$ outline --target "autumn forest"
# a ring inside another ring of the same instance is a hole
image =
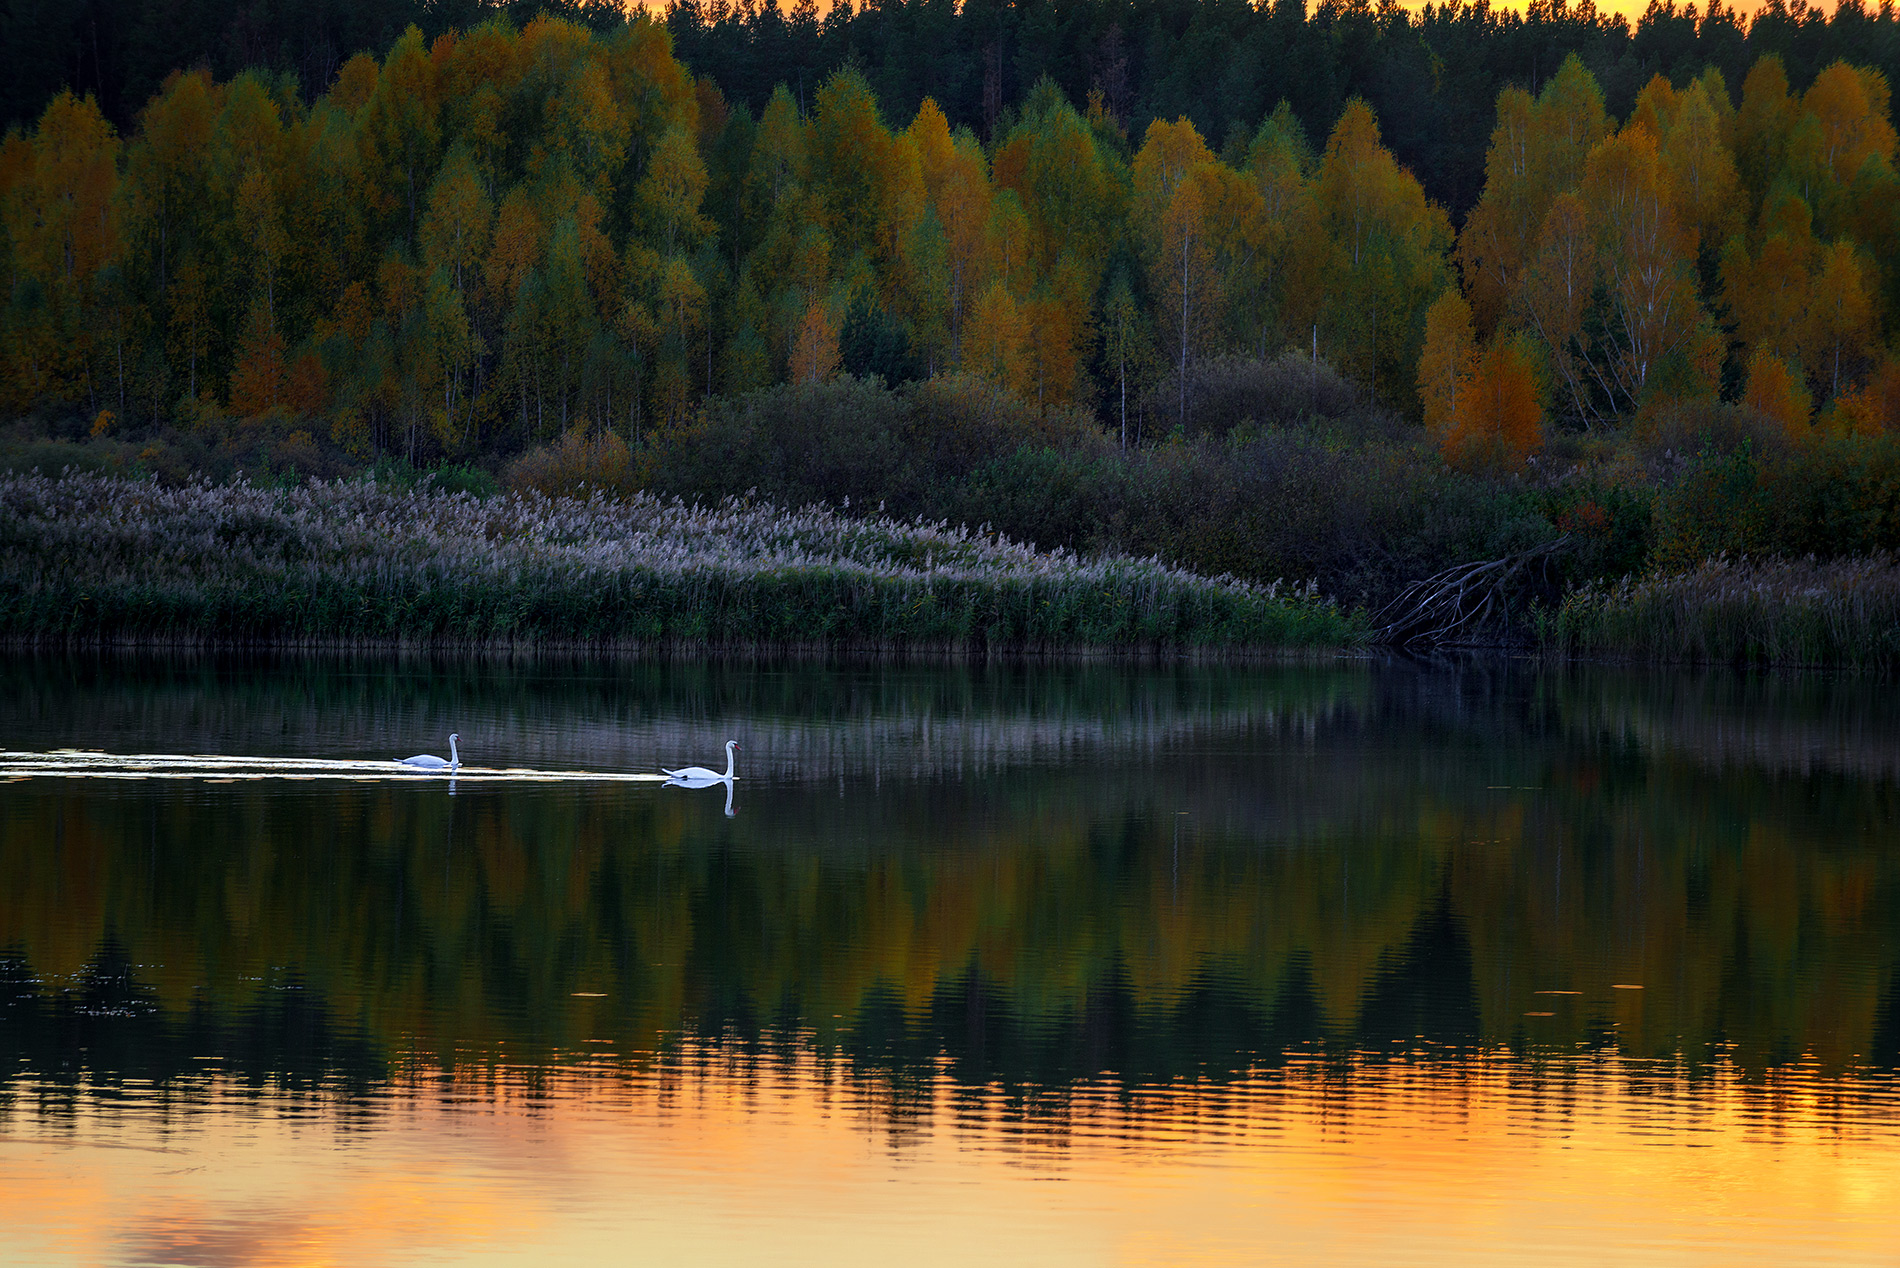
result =
[[[1900,426],[1900,367],[1889,342],[1900,297],[1900,182],[1887,77],[1854,59],[1680,58],[1636,87],[1624,56],[1607,90],[1579,50],[1497,90],[1475,198],[1448,208],[1386,143],[1394,122],[1355,92],[1319,123],[1285,98],[1217,136],[1185,114],[1148,113],[1107,61],[1075,92],[1046,72],[1006,103],[993,74],[978,108],[929,96],[896,118],[881,73],[848,59],[816,81],[720,85],[720,65],[685,65],[679,47],[713,52],[751,16],[690,10],[660,20],[498,15],[347,58],[314,96],[290,72],[175,70],[121,131],[92,96],[63,91],[0,145],[0,262],[10,287],[0,333],[0,399],[18,451],[170,473],[240,467],[331,475],[375,460],[487,470],[545,488],[591,482],[703,495],[759,489],[789,501],[890,495],[895,511],[983,517],[1042,541],[1138,548],[1245,575],[1304,575],[1361,598],[1385,586],[1340,562],[1199,532],[1179,464],[1266,463],[1276,427],[1328,421],[1323,450],[1372,446],[1432,489],[1378,532],[1402,536],[1462,497],[1459,527],[1393,569],[1563,530],[1595,537],[1597,574],[1728,545],[1709,525],[1742,524],[1714,468],[1683,469],[1681,453],[1749,463],[1751,507],[1820,462],[1842,482],[1854,525],[1821,553],[1892,546],[1885,433]],[[917,449],[961,437],[908,501],[888,471],[792,478],[759,433],[816,451],[882,408]],[[1073,513],[1093,529],[942,494],[981,468],[994,485],[1101,486],[1111,465],[1136,483]],[[1745,30],[1731,12],[1710,10],[1700,30]],[[1501,44],[1522,24],[1481,11]],[[1834,24],[1893,25],[1852,8]],[[1022,468],[1032,450],[1066,476]],[[1315,449],[1291,464],[1310,487]],[[1560,489],[1543,471],[1585,472]],[[1434,163],[1439,195],[1458,183]]]

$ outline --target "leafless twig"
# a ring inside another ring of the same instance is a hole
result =
[[[1505,603],[1506,588],[1532,561],[1550,556],[1569,544],[1568,534],[1551,541],[1499,559],[1461,564],[1414,583],[1378,612],[1373,618],[1377,641],[1394,647],[1415,644],[1435,645],[1451,642],[1460,634],[1478,629]]]

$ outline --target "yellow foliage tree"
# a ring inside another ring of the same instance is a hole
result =
[[[970,302],[987,280],[991,267],[989,231],[994,200],[982,151],[968,135],[958,138],[944,163],[934,204],[944,236],[949,337],[952,347],[959,347]]]
[[[1696,333],[1700,316],[1695,288],[1693,233],[1676,216],[1655,137],[1647,126],[1633,126],[1600,143],[1589,157],[1580,191],[1599,250],[1600,267],[1608,295],[1614,337],[1598,341],[1589,353],[1592,372],[1620,403],[1633,405],[1645,399],[1652,376],[1670,355],[1684,350]]]
[[[1758,348],[1751,358],[1743,400],[1745,405],[1778,422],[1792,439],[1809,434],[1812,411],[1810,398],[1800,378],[1782,358],[1765,348]]]
[[[1505,316],[1555,197],[1576,187],[1589,152],[1607,134],[1609,123],[1598,84],[1574,53],[1567,57],[1535,102],[1519,88],[1509,86],[1498,94],[1497,120],[1486,162],[1486,187],[1459,237],[1457,253],[1479,330],[1489,332]]]
[[[1811,301],[1812,275],[1820,254],[1811,230],[1811,216],[1806,202],[1789,189],[1773,199],[1763,209],[1760,244],[1752,254],[1741,240],[1732,241],[1724,254],[1721,269],[1724,299],[1746,349],[1765,348],[1785,358],[1796,354]]]
[[[1448,278],[1446,255],[1452,238],[1445,210],[1427,201],[1420,183],[1382,145],[1376,120],[1364,100],[1350,101],[1329,138],[1296,233],[1302,238],[1289,285],[1289,316],[1316,324],[1336,363],[1347,366],[1369,386],[1375,399],[1398,400],[1414,389],[1425,311],[1442,291]]]
[[[1626,130],[1641,128],[1648,131],[1653,139],[1659,144],[1673,127],[1681,99],[1669,80],[1659,74],[1653,76],[1638,94],[1630,116],[1625,125]]]
[[[675,125],[662,134],[636,191],[636,197],[663,256],[689,250],[714,226],[699,212],[709,178],[693,138],[683,126]]]
[[[1837,61],[1822,71],[1802,98],[1802,108],[1814,118],[1819,130],[1818,160],[1835,183],[1843,186],[1851,182],[1865,160],[1876,155],[1893,160],[1897,135],[1889,117],[1891,91],[1881,71]]]
[[[1030,388],[1030,368],[1025,355],[1027,324],[1016,299],[999,277],[991,281],[976,301],[970,320],[965,327],[961,357],[964,368],[1020,395],[1027,396]]]
[[[1790,94],[1786,71],[1779,55],[1767,54],[1756,61],[1744,79],[1742,101],[1733,124],[1733,143],[1740,176],[1752,205],[1761,203],[1772,180],[1781,168],[1798,111]]]
[[[1195,169],[1175,184],[1173,192],[1147,243],[1162,327],[1169,335],[1175,363],[1177,395],[1177,423],[1184,426],[1187,395],[1187,369],[1218,307],[1221,282],[1208,224],[1208,188],[1213,167],[1209,164]]]
[[[1570,407],[1580,419],[1593,420],[1600,418],[1594,390],[1598,384],[1579,343],[1598,276],[1598,261],[1587,210],[1580,196],[1568,192],[1555,199],[1540,232],[1535,255],[1527,269],[1518,299],[1518,310],[1527,327],[1544,343],[1548,361],[1560,380]]]
[[[1694,231],[1699,245],[1717,250],[1742,226],[1738,169],[1725,137],[1722,112],[1711,95],[1707,79],[1695,81],[1679,98],[1673,118],[1662,140],[1662,156],[1671,199],[1678,222]]]
[[[1427,312],[1424,344],[1419,365],[1419,390],[1426,427],[1435,434],[1442,434],[1452,428],[1460,380],[1469,373],[1475,340],[1471,309],[1455,287],[1448,287]]]
[[[1873,270],[1865,264],[1853,244],[1842,239],[1824,249],[1814,281],[1801,339],[1802,359],[1818,386],[1831,397],[1839,393],[1845,378],[1853,378],[1877,342]]]

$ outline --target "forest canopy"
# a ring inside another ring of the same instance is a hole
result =
[[[80,413],[95,433],[159,426],[217,439],[263,421],[366,460],[390,452],[421,462],[502,457],[585,426],[641,441],[691,424],[709,399],[852,374],[896,383],[937,378],[1013,397],[1037,413],[1087,413],[1125,440],[1195,428],[1192,385],[1226,358],[1267,363],[1290,348],[1324,362],[1369,399],[1423,419],[1454,462],[1522,462],[1549,428],[1611,430],[1664,403],[1725,398],[1800,435],[1821,415],[1837,429],[1882,431],[1900,421],[1900,376],[1886,343],[1900,284],[1892,103],[1886,74],[1862,60],[1815,61],[1843,41],[1860,56],[1893,48],[1894,15],[1770,8],[1745,27],[1732,13],[1655,10],[1634,29],[1589,10],[1388,9],[1191,6],[1176,36],[1172,10],[914,4],[832,11],[675,7],[663,20],[596,9],[517,22],[506,12],[341,59],[313,97],[303,87],[311,72],[173,70],[122,130],[94,96],[63,91],[0,145],[0,262],[10,289],[0,331],[0,409]],[[1484,143],[1407,162],[1420,122],[1461,108],[1490,129]],[[1497,79],[1529,47],[1530,73],[1509,75],[1484,109],[1464,89]],[[934,13],[951,55],[923,56]],[[1183,51],[1222,29],[1229,53]],[[1408,48],[1430,55],[1401,92]]]

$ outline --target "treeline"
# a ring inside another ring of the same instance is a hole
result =
[[[172,76],[125,143],[89,99],[58,96],[31,134],[11,133],[0,170],[10,288],[1,404],[17,412],[64,401],[97,418],[95,429],[173,423],[213,436],[235,419],[309,419],[358,457],[393,450],[415,459],[509,450],[588,422],[638,439],[654,424],[682,424],[705,397],[850,372],[901,380],[963,370],[1046,409],[1095,402],[1098,387],[1126,403],[1162,373],[1225,347],[1261,355],[1316,326],[1320,350],[1390,399],[1410,396],[1424,309],[1448,278],[1449,221],[1383,147],[1370,109],[1354,101],[1319,155],[1285,107],[1264,120],[1238,166],[1218,160],[1190,122],[1156,123],[1137,144],[1099,101],[1080,111],[1045,80],[1006,137],[987,147],[927,101],[904,128],[888,128],[862,74],[841,70],[814,91],[808,112],[782,87],[757,118],[675,61],[664,27],[639,20],[602,36],[562,19],[538,19],[519,32],[502,19],[428,43],[412,28],[381,61],[355,56],[313,105],[289,83],[246,72],[225,85],[198,71]]]
[[[1355,95],[1371,104],[1395,156],[1458,223],[1484,187],[1492,102],[1507,84],[1537,91],[1572,54],[1599,80],[1612,113],[1624,116],[1645,84],[1659,74],[1679,84],[1714,66],[1734,86],[1762,55],[1778,55],[1795,85],[1804,88],[1825,67],[1842,58],[1900,76],[1900,22],[1890,8],[1851,1],[1833,9],[1775,0],[1747,16],[1721,4],[1653,3],[1634,24],[1591,3],[1539,0],[1520,11],[1483,2],[1401,7],[1356,1],[1086,0],[1076,3],[921,0],[834,6],[820,20],[814,7],[685,0],[666,9],[681,59],[718,83],[728,98],[759,109],[781,81],[805,99],[828,74],[848,66],[861,67],[892,118],[908,119],[928,96],[952,122],[992,141],[1007,133],[1036,84],[1047,75],[1077,104],[1099,89],[1107,107],[1138,138],[1152,120],[1185,117],[1230,159],[1250,142],[1259,120],[1285,99],[1310,136],[1324,136]]]
[[[313,105],[284,79],[173,74],[124,144],[93,102],[62,94],[33,129],[6,142],[7,403],[17,410],[61,398],[130,419],[280,410],[332,418],[353,447],[480,451],[513,425],[524,442],[584,419],[638,433],[645,418],[680,421],[703,396],[847,370],[903,379],[968,368],[1043,406],[1113,397],[1118,423],[1130,390],[1171,370],[1184,424],[1190,368],[1212,352],[1267,354],[1304,337],[1378,398],[1411,405],[1428,305],[1449,290],[1449,218],[1385,146],[1377,117],[1362,99],[1347,101],[1319,152],[1286,101],[1216,155],[1189,119],[1157,120],[1131,138],[1098,86],[1080,110],[1046,77],[987,145],[926,98],[903,129],[888,128],[865,75],[847,68],[814,89],[809,109],[782,83],[756,117],[676,61],[663,28],[641,19],[604,34],[545,17],[518,32],[503,18],[426,43],[414,28],[382,60],[352,57]],[[1737,103],[1715,67],[1681,88],[1653,78],[1619,129],[1591,72],[1573,55],[1537,94],[1503,90],[1482,195],[1458,242],[1457,263],[1482,337],[1506,319],[1543,336],[1553,404],[1587,422],[1628,413],[1685,359],[1718,376],[1729,345],[1803,361],[1827,398],[1858,381],[1875,346],[1895,227],[1889,92],[1880,73],[1836,62],[1796,94],[1776,57],[1754,64]],[[1426,411],[1447,400],[1466,326],[1454,298],[1442,310],[1424,392]],[[1832,334],[1783,330],[1812,282],[1845,297]],[[1572,238],[1545,245],[1591,266],[1571,276],[1530,268],[1552,207]],[[1566,312],[1545,312],[1546,290],[1563,285]]]
[[[705,453],[766,453],[793,418],[821,450],[825,417],[752,394],[852,377],[940,385],[888,426],[868,403],[868,449],[913,466],[917,443],[890,441],[930,415],[927,443],[952,456],[901,513],[949,514],[955,488],[1060,470],[1079,489],[1076,531],[1048,533],[1029,515],[1012,532],[1072,546],[1129,544],[1261,576],[1320,576],[1197,517],[1196,479],[1150,506],[1167,472],[1133,482],[1086,437],[1096,427],[1131,447],[1180,434],[1241,503],[1291,461],[1261,433],[1331,419],[1295,467],[1316,473],[1341,446],[1484,473],[1502,498],[1549,444],[1553,470],[1587,462],[1604,495],[1547,497],[1540,525],[1621,540],[1656,488],[1679,480],[1681,454],[1753,443],[1771,459],[1823,431],[1851,445],[1900,421],[1900,374],[1886,344],[1900,291],[1900,194],[1888,82],[1877,68],[1835,60],[1801,84],[1777,54],[1760,56],[1734,84],[1718,64],[1646,82],[1621,115],[1581,54],[1496,94],[1483,188],[1460,226],[1392,150],[1374,107],[1354,95],[1315,133],[1286,99],[1213,144],[1185,115],[1145,124],[1094,79],[1079,102],[1052,76],[972,130],[928,98],[894,119],[868,71],[847,65],[812,85],[777,84],[758,110],[681,64],[667,25],[538,17],[519,29],[504,15],[428,39],[413,26],[380,58],[351,56],[313,101],[286,75],[173,73],[123,138],[94,100],[65,93],[0,145],[0,267],[10,286],[0,325],[0,409],[154,465],[169,452],[243,454],[314,471],[377,458],[499,464],[581,428],[618,437],[622,480],[692,494],[768,485],[780,471],[706,464]],[[1853,550],[1897,545],[1867,497],[1890,463],[1845,462]],[[840,452],[855,475],[784,481],[787,494],[882,496],[897,475]],[[1831,24],[1770,11],[1749,30],[1886,32],[1892,19],[1842,11]],[[1372,540],[1351,524],[1331,533],[1341,562]],[[1525,535],[1505,526],[1452,536],[1495,544]],[[1419,550],[1379,542],[1393,576]],[[1520,524],[1522,498],[1473,519]],[[1726,13],[1696,23],[1695,41],[1719,41]],[[1589,445],[1594,434],[1635,441],[1625,457]],[[1392,411],[1424,418],[1427,433],[1393,431]],[[726,14],[707,30],[779,21]],[[1393,521],[1435,519],[1427,498]],[[866,19],[839,8],[826,29]],[[1506,38],[1518,20],[1484,15]]]
[[[891,120],[909,119],[925,97],[987,141],[1006,129],[1031,89],[1046,74],[1077,104],[1094,88],[1134,136],[1155,118],[1188,117],[1211,143],[1250,137],[1255,123],[1284,98],[1311,135],[1324,135],[1352,95],[1367,99],[1385,126],[1392,151],[1458,223],[1482,191],[1491,102],[1507,83],[1537,91],[1568,55],[1575,53],[1602,84],[1610,110],[1621,117],[1656,73],[1679,83],[1713,66],[1735,85],[1762,54],[1779,55],[1798,88],[1843,58],[1900,75],[1900,25],[1889,10],[1852,1],[1832,9],[1778,0],[1745,17],[1732,7],[1654,4],[1633,23],[1588,4],[1533,3],[1523,13],[1487,4],[1432,5],[1417,11],[1358,2],[1246,4],[1225,0],[1084,0],[1078,3],[916,0],[826,6],[691,1],[662,7],[682,61],[758,114],[781,82],[806,106],[827,76],[850,65],[862,68]],[[222,81],[249,69],[292,78],[308,100],[327,91],[339,67],[355,52],[382,53],[412,24],[428,39],[502,13],[521,26],[542,12],[608,31],[638,8],[606,0],[14,0],[0,11],[0,126],[31,124],[61,87],[93,97],[123,133],[173,70],[202,66]]]
[[[522,23],[544,11],[604,28],[624,22],[627,10],[614,0],[11,0],[0,8],[0,126],[31,123],[61,89],[95,98],[121,132],[133,127],[140,109],[175,69],[201,67],[223,80],[246,70],[293,78],[307,98],[325,91],[343,62],[357,52],[382,52],[413,24],[432,37],[450,29],[466,29],[500,13]]]

